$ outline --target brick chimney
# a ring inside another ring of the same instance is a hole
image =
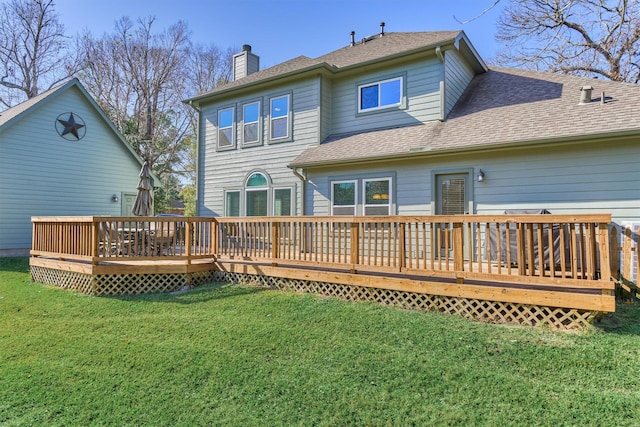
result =
[[[259,57],[251,52],[251,46],[246,44],[242,46],[241,52],[233,56],[233,81],[237,80],[259,71]]]

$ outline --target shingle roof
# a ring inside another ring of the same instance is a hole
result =
[[[46,98],[67,86],[74,80],[71,80],[44,92],[17,105],[0,112],[0,126],[2,126],[11,120]]]
[[[312,68],[324,68],[338,72],[343,68],[391,58],[397,55],[404,55],[414,51],[430,49],[438,45],[454,42],[462,33],[461,31],[438,31],[436,32],[390,32],[381,37],[376,37],[366,42],[359,41],[353,46],[347,46],[314,59],[305,56],[301,56],[260,71],[224,85],[219,86],[212,90],[196,96],[190,99],[198,100],[237,88],[285,76],[289,74],[302,72]]]
[[[416,50],[432,48],[439,44],[443,44],[454,41],[461,31],[439,31],[435,32],[390,32],[381,37],[376,37],[365,43],[361,42],[356,42],[354,46],[347,46],[319,57],[315,59],[327,63],[338,68],[342,68],[378,60],[400,54],[406,54],[412,51]]]
[[[430,122],[418,125],[333,136],[329,137],[318,146],[310,148],[293,160],[291,166],[304,167],[398,157],[460,149],[478,149],[486,147],[554,140],[564,140],[630,133],[640,134],[640,85],[515,69],[491,68],[488,72],[476,75],[444,122]],[[593,101],[580,106],[580,88],[586,85],[593,86]],[[601,105],[600,96],[605,91],[605,103]]]

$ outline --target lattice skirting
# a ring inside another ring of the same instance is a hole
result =
[[[31,266],[31,274],[34,281],[58,286],[62,288],[75,290],[87,294],[98,296],[133,295],[148,293],[171,292],[181,289],[186,286],[193,287],[209,282],[214,281],[214,272],[210,271],[187,273],[143,274],[127,274],[93,275],[47,268],[36,266]]]
[[[559,329],[582,329],[590,325],[599,313],[590,311],[481,300],[433,295],[411,292],[312,281],[298,280],[230,272],[215,272],[215,280],[250,285],[262,286],[276,289],[324,295],[352,301],[373,301],[381,304],[422,311],[433,310],[448,314],[454,314],[478,320],[496,323],[514,323],[535,326],[547,326]]]

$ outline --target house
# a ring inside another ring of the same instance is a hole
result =
[[[187,100],[199,113],[197,212],[206,216],[305,215],[369,215],[498,214],[513,210],[546,210],[552,213],[612,213],[614,222],[640,221],[640,85],[525,70],[488,67],[463,31],[423,32],[385,32],[382,26],[380,33],[357,41],[353,35],[346,46],[314,59],[302,56],[260,71],[258,57],[247,44],[234,58],[234,81]]]
[[[131,215],[131,207],[135,198],[142,161],[77,79],[73,79],[61,85],[0,113],[0,256],[27,255],[31,245],[31,216],[45,216]]]

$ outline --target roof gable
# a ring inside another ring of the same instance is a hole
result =
[[[324,69],[334,74],[368,64],[375,63],[423,51],[427,51],[443,45],[453,44],[457,45],[461,40],[465,40],[468,49],[473,55],[481,68],[485,67],[483,62],[473,49],[462,31],[437,31],[435,32],[388,32],[381,36],[371,37],[347,46],[313,59],[305,56],[300,56],[266,69],[262,70],[189,99],[184,102],[198,102],[207,98],[238,89],[301,73],[315,69]]]
[[[115,135],[117,139],[123,144],[134,158],[142,165],[144,161],[134,150],[110,119],[106,115],[102,109],[91,95],[86,90],[77,78],[73,78],[63,84],[53,88],[23,102],[0,113],[0,135],[9,127],[19,122],[27,116],[34,113],[40,108],[50,102],[52,102],[64,93],[74,88],[78,89],[81,94],[95,110],[99,115],[103,121]],[[155,182],[160,182],[156,176],[154,175]]]

